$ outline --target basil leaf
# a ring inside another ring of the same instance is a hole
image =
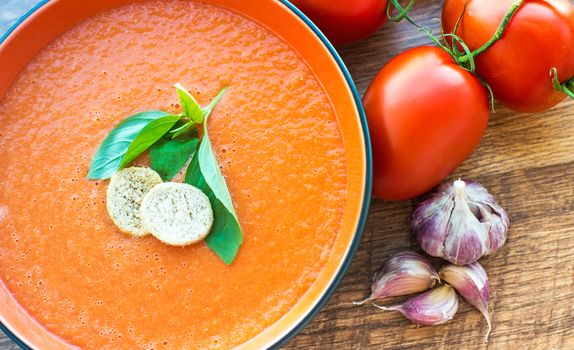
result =
[[[185,182],[198,188],[204,192],[208,197],[212,206],[214,216],[214,220],[210,234],[206,237],[205,241],[208,247],[216,253],[225,264],[230,265],[235,258],[240,247],[243,242],[243,235],[237,218],[234,211],[229,211],[225,205],[216,196],[206,181],[202,173],[200,166],[200,159],[199,152],[195,152],[191,162],[188,167]],[[203,138],[202,144],[207,139]]]
[[[190,184],[199,188],[209,197],[214,214],[214,223],[211,231],[205,240],[209,248],[213,250],[227,265],[231,264],[235,258],[239,248],[243,242],[243,234],[225,181],[214,153],[209,136],[207,125],[208,117],[215,106],[225,93],[226,89],[225,87],[204,111],[205,117],[203,123],[203,128],[204,134],[198,150],[194,155],[188,169],[186,176],[186,183]]]
[[[206,113],[203,126],[204,135],[198,151],[199,165],[203,176],[208,185],[214,193],[217,198],[222,202],[229,211],[235,215],[235,213],[231,198],[227,187],[225,179],[222,174],[211,145],[207,125],[208,118],[213,108],[225,93],[226,89],[223,89],[218,95],[210,104],[206,109]]]
[[[150,165],[161,177],[164,181],[168,181],[172,180],[187,162],[192,154],[197,148],[199,142],[199,138],[185,139],[168,139],[164,138],[151,146],[149,153],[150,157]]]
[[[235,215],[235,213],[231,198],[227,187],[225,179],[222,174],[218,163],[215,157],[207,132],[207,128],[204,128],[204,135],[198,151],[198,160],[200,169],[204,179],[217,198],[219,199],[229,212]]]
[[[165,112],[156,110],[136,114],[126,119],[114,128],[103,141],[97,151],[92,161],[88,176],[89,179],[106,179],[112,176],[121,167],[123,159],[131,144],[138,136],[146,126],[156,120],[170,115]]]
[[[178,83],[174,85],[177,90],[178,96],[183,109],[183,116],[189,118],[191,122],[195,124],[199,124],[203,122],[204,118],[204,113],[201,108],[199,104],[191,94],[180,84]]]
[[[177,115],[168,115],[152,121],[145,126],[130,144],[121,162],[120,168],[122,168],[130,163],[153,144],[163,137],[180,119],[181,117]]]

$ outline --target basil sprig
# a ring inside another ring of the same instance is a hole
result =
[[[186,172],[185,182],[202,190],[209,197],[214,214],[214,222],[210,233],[205,240],[208,246],[228,265],[233,262],[243,241],[243,235],[225,179],[222,174],[210,141],[207,125],[208,117],[225,93],[225,87],[208,106],[202,108],[189,92],[181,84],[176,84],[177,93],[183,110],[181,114],[174,115],[163,111],[151,111],[139,113],[126,119],[113,129],[104,140],[93,158],[88,175],[88,179],[107,179],[120,169],[128,165],[143,152],[149,149],[151,167],[158,172],[164,181],[171,180],[194,154]],[[203,129],[203,137],[200,141],[195,135],[199,124]]]

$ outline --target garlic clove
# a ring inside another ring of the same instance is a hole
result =
[[[371,288],[371,295],[366,299],[360,302],[355,302],[354,305],[361,305],[368,301],[387,298],[390,297],[403,296],[425,291],[433,287],[435,283],[439,278],[438,274],[428,260],[419,254],[407,251],[403,251],[394,255],[384,262],[381,267],[373,277],[373,282]]]
[[[470,204],[475,208],[476,214],[480,221],[489,226],[489,242],[487,255],[499,249],[505,242],[507,238],[509,219],[504,209],[499,205],[491,194],[481,185],[474,181],[465,181],[467,196],[470,200]]]
[[[429,255],[443,258],[455,264],[464,265],[469,264],[499,249],[506,241],[509,223],[507,214],[496,202],[491,194],[477,182],[457,180],[452,183],[444,183],[431,195],[416,206],[412,218],[412,228],[422,249]]]
[[[420,203],[413,212],[411,226],[417,237],[418,242],[422,249],[429,255],[437,257],[444,257],[444,243],[446,239],[448,230],[447,229],[449,222],[451,213],[454,207],[454,201],[447,196],[437,195],[433,195],[428,199]],[[424,234],[417,234],[417,232],[424,232]],[[443,192],[439,188],[439,193]]]
[[[508,230],[509,220],[504,210],[495,214],[491,211],[481,208],[481,214],[484,221],[489,223],[489,230],[488,251],[486,255],[492,253],[502,246],[505,242],[507,238],[507,234]],[[496,209],[490,208],[494,211]]]
[[[444,258],[449,261],[455,264],[463,265],[471,263],[477,260],[485,254],[488,250],[488,238],[489,226],[480,222],[472,212],[468,203],[465,191],[465,183],[460,180],[454,181],[454,206],[447,228],[448,234],[444,243]]]
[[[455,288],[463,297],[466,300],[483,314],[488,324],[488,329],[484,340],[487,341],[492,328],[488,308],[488,304],[490,292],[490,287],[488,278],[485,270],[477,261],[471,264],[463,266],[449,264],[441,268],[439,272],[440,277]]]
[[[403,314],[408,319],[417,324],[426,326],[439,325],[447,322],[453,318],[458,309],[458,299],[454,290],[450,285],[443,285],[408,300],[403,304],[387,307],[376,305],[375,306],[383,310],[392,311],[397,311]]]

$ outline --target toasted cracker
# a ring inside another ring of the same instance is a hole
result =
[[[135,236],[140,237],[149,233],[143,224],[140,213],[140,206],[145,195],[153,188],[162,182],[161,177],[154,170],[147,168],[135,167],[131,167],[120,170],[112,176],[107,191],[107,206],[108,212],[112,220],[115,224],[122,232]]]
[[[213,211],[208,197],[199,189],[191,185],[179,183],[162,183],[153,188],[143,199],[141,207],[141,216],[145,227],[159,240],[169,245],[182,246],[192,244],[204,239],[210,232],[213,222]]]

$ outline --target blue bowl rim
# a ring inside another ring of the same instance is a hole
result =
[[[366,179],[361,213],[352,244],[337,274],[319,301],[297,325],[270,347],[270,349],[278,349],[301,331],[316,315],[330,298],[340,283],[352,261],[360,243],[368,215],[372,188],[372,156],[371,143],[366,116],[361,100],[360,95],[349,71],[335,48],[317,26],[300,10],[288,0],[278,0],[295,14],[310,28],[326,47],[339,67],[348,85],[352,92],[360,118],[365,144],[365,148],[367,161],[366,168]],[[15,31],[18,26],[39,9],[52,0],[42,0],[15,22],[0,39],[0,45]],[[7,328],[4,324],[0,322],[0,329],[12,340],[24,350],[33,350]]]

